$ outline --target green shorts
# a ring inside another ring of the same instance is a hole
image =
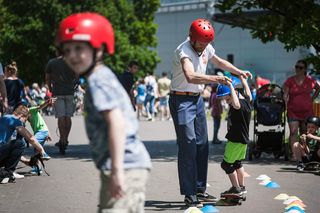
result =
[[[238,160],[239,161],[244,160],[246,156],[247,144],[237,143],[229,141],[228,141],[225,148],[224,157],[224,161],[226,161],[228,163],[233,164],[234,162]]]

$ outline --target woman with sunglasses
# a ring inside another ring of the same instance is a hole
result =
[[[284,100],[286,101],[288,121],[290,133],[289,139],[291,148],[292,151],[293,143],[297,141],[298,132],[302,134],[306,133],[306,126],[305,122],[308,117],[313,115],[313,109],[312,104],[314,100],[318,96],[320,87],[316,80],[307,74],[307,62],[303,60],[297,60],[295,67],[295,74],[287,79],[284,84]],[[297,160],[293,153],[291,160]],[[314,92],[312,96],[313,90]]]

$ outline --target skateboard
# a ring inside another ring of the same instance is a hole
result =
[[[305,168],[304,168],[303,172],[320,172],[320,162],[314,161],[310,161],[312,162],[309,162],[305,164]]]
[[[245,201],[246,201],[246,195],[240,195],[242,196],[234,195],[221,195],[220,200],[215,203],[216,206],[229,206],[242,205],[242,202]]]

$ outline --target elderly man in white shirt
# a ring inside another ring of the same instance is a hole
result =
[[[214,30],[209,21],[204,19],[197,19],[192,22],[189,32],[189,38],[179,45],[174,52],[173,67],[173,75],[170,90],[170,95],[169,104],[177,136],[178,152],[178,170],[181,195],[185,195],[184,201],[187,206],[203,207],[202,202],[215,202],[217,198],[206,193],[208,158],[208,139],[206,118],[203,99],[200,95],[204,88],[204,84],[217,83],[226,83],[231,80],[224,76],[206,75],[206,69],[209,61],[213,63],[218,68],[229,71],[235,75],[247,77],[252,77],[250,73],[240,70],[227,61],[219,57],[215,54],[215,50],[210,43],[214,40]]]

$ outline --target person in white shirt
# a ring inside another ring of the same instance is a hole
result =
[[[155,102],[157,89],[157,82],[154,76],[153,77],[153,72],[150,71],[144,80],[146,85],[146,96],[144,104],[145,108],[147,112],[148,121],[154,121],[155,106]]]
[[[230,71],[232,74],[245,77],[252,77],[250,73],[237,68],[227,61],[219,57],[215,54],[215,50],[210,43],[214,40],[214,30],[209,21],[205,19],[196,19],[191,24],[188,38],[175,49],[173,61],[173,74],[170,90],[170,97],[169,101],[170,111],[173,119],[177,137],[178,151],[178,170],[181,195],[185,195],[184,201],[187,206],[203,207],[202,202],[213,202],[218,199],[206,193],[208,158],[208,139],[206,118],[203,99],[200,95],[204,88],[204,84],[217,83],[226,84],[230,79],[224,76],[210,75],[206,75],[207,63],[211,62],[217,67],[221,69]]]

